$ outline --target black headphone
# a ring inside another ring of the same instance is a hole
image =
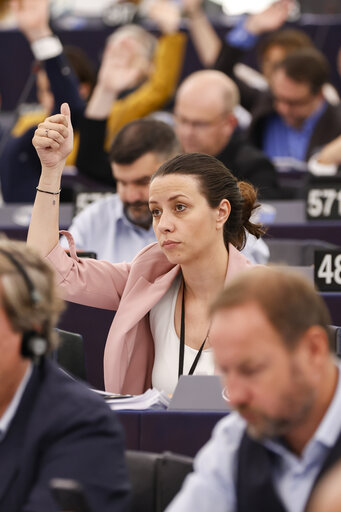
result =
[[[47,341],[41,334],[34,330],[24,331],[22,340],[21,355],[26,358],[30,358],[36,361],[40,359],[44,355],[45,355],[48,349],[48,345]],[[23,278],[27,287],[29,294],[32,306],[34,306],[42,300],[40,293],[35,287],[27,272],[21,263],[9,252],[1,248],[0,253],[2,254],[12,263]]]

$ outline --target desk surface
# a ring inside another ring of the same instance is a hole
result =
[[[26,240],[27,233],[33,206],[30,204],[19,204],[14,203],[1,206],[0,211],[0,232],[6,233],[9,238],[14,238],[22,240]],[[66,229],[70,226],[73,214],[73,204],[63,203],[60,208],[60,229]]]
[[[313,226],[322,226],[326,224],[336,225],[341,226],[341,220],[307,220],[305,213],[305,201],[302,199],[293,199],[291,200],[286,200],[266,201],[262,202],[266,205],[270,205],[275,208],[276,212],[275,216],[272,222],[268,222],[270,226],[275,226],[292,224],[293,226],[305,224],[310,224]]]
[[[337,245],[341,245],[341,220],[306,220],[305,215],[305,204],[304,200],[285,200],[281,201],[270,201],[263,203],[268,204],[276,208],[276,215],[272,222],[267,223],[268,230],[265,237],[294,239],[298,239],[302,240],[307,239],[323,240]]]
[[[144,411],[116,411],[123,426],[125,432],[127,449],[130,449],[160,453],[167,450],[176,453],[194,457],[198,451],[210,438],[213,429],[217,422],[228,413],[207,411],[198,412],[180,411],[146,410]]]

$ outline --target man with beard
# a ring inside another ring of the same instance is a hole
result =
[[[156,240],[152,226],[152,218],[148,205],[148,194],[150,178],[162,163],[177,154],[180,150],[175,134],[172,128],[164,122],[152,119],[139,119],[124,126],[116,136],[111,149],[110,158],[112,170],[117,186],[117,193],[104,198],[91,204],[75,217],[69,230],[73,237],[77,248],[83,250],[96,252],[98,259],[103,259],[113,262],[131,261],[139,251]],[[67,246],[64,239],[62,245]]]
[[[198,512],[211,511],[214,502],[214,512],[285,512],[304,512],[315,482],[341,455],[341,382],[338,369],[333,358],[331,338],[328,327],[330,318],[325,305],[310,283],[297,273],[279,268],[257,267],[240,275],[225,289],[212,308],[212,322],[209,337],[225,386],[225,393],[234,411],[218,423],[210,441],[201,451],[195,461],[195,472],[188,477],[182,490],[167,510],[171,512],[194,510]]]

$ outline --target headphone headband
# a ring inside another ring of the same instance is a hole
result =
[[[47,352],[48,345],[46,340],[37,332],[33,330],[23,332],[23,335],[21,353],[23,357],[30,358],[37,360]],[[33,307],[42,300],[41,295],[35,286],[24,267],[9,251],[0,248],[0,253],[4,255],[13,265],[23,278],[27,287],[32,305]]]
[[[10,261],[16,268],[20,274],[23,278],[25,282],[33,305],[37,304],[41,299],[40,293],[36,289],[32,281],[27,272],[21,263],[8,251],[0,248],[0,253],[7,257]]]

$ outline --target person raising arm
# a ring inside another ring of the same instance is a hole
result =
[[[28,233],[27,244],[37,250],[41,256],[47,256],[49,253],[58,242],[59,236],[59,200],[61,185],[61,178],[67,156],[71,152],[73,145],[73,132],[70,115],[70,110],[67,103],[63,103],[59,114],[47,118],[44,122],[39,124],[32,141],[41,162],[42,168],[35,201]]]
[[[181,374],[213,374],[215,370],[209,335],[210,323],[208,315],[208,306],[217,294],[232,277],[252,264],[239,252],[245,244],[247,231],[258,237],[263,233],[262,227],[249,221],[256,206],[256,191],[250,184],[238,181],[228,169],[214,157],[202,153],[180,154],[164,162],[152,176],[149,189],[149,203],[157,242],[142,249],[132,261],[114,264],[107,261],[77,257],[72,236],[66,232],[70,248],[70,258],[58,242],[58,194],[63,165],[72,145],[72,129],[68,106],[63,103],[60,115],[48,118],[37,130],[33,141],[42,163],[42,175],[39,184],[28,237],[28,244],[45,256],[56,270],[56,282],[64,299],[84,305],[116,311],[106,344],[104,358],[104,377],[106,389],[112,392],[138,394],[152,387],[172,393]]]

